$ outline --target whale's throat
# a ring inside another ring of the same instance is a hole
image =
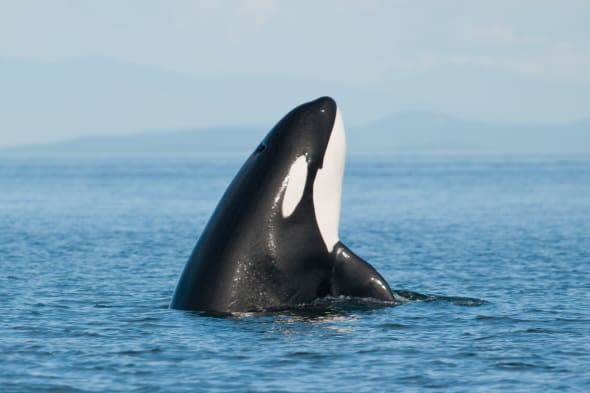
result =
[[[345,162],[346,144],[345,131],[340,111],[338,108],[335,118],[333,126],[323,160],[322,166],[318,171],[313,186],[313,198],[316,221],[323,240],[328,252],[331,252],[339,240],[339,226],[341,203],[342,182]]]

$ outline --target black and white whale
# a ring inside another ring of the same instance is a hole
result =
[[[342,181],[345,159],[345,133],[339,109],[332,98],[323,97],[294,109],[275,125],[247,160],[227,189],[199,239],[181,275],[171,302],[171,308],[225,313],[283,309],[310,302],[326,296],[371,298],[394,302],[392,291],[384,278],[368,263],[356,255],[339,241],[339,227]]]

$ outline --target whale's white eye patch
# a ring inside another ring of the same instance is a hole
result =
[[[284,193],[282,204],[282,214],[284,218],[286,218],[292,215],[302,198],[307,180],[308,166],[306,158],[304,155],[298,157],[292,165],[286,178],[285,177],[286,187]]]

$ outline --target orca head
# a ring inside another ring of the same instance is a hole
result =
[[[331,252],[339,240],[338,228],[340,215],[342,182],[345,160],[346,141],[344,128],[340,112],[334,100],[329,97],[322,97],[304,104],[294,109],[275,125],[255,151],[252,158],[262,161],[268,170],[266,172],[278,177],[269,183],[280,184],[275,200],[283,218],[287,219],[294,214],[304,198],[311,198],[316,222],[327,251]]]
[[[229,186],[204,230],[180,278],[171,303],[173,308],[228,312],[279,308],[306,303],[325,296],[346,297],[369,297],[392,302],[394,297],[386,281],[375,269],[340,242],[338,233],[346,142],[342,120],[336,102],[328,97],[322,97],[294,109],[274,126],[242,167]]]

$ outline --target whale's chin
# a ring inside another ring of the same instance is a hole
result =
[[[314,182],[313,193],[316,221],[322,237],[328,251],[331,252],[336,244],[339,240],[339,224],[340,218],[342,185],[345,162],[346,148],[346,142],[345,131],[341,114],[338,108],[321,168],[318,171]]]

